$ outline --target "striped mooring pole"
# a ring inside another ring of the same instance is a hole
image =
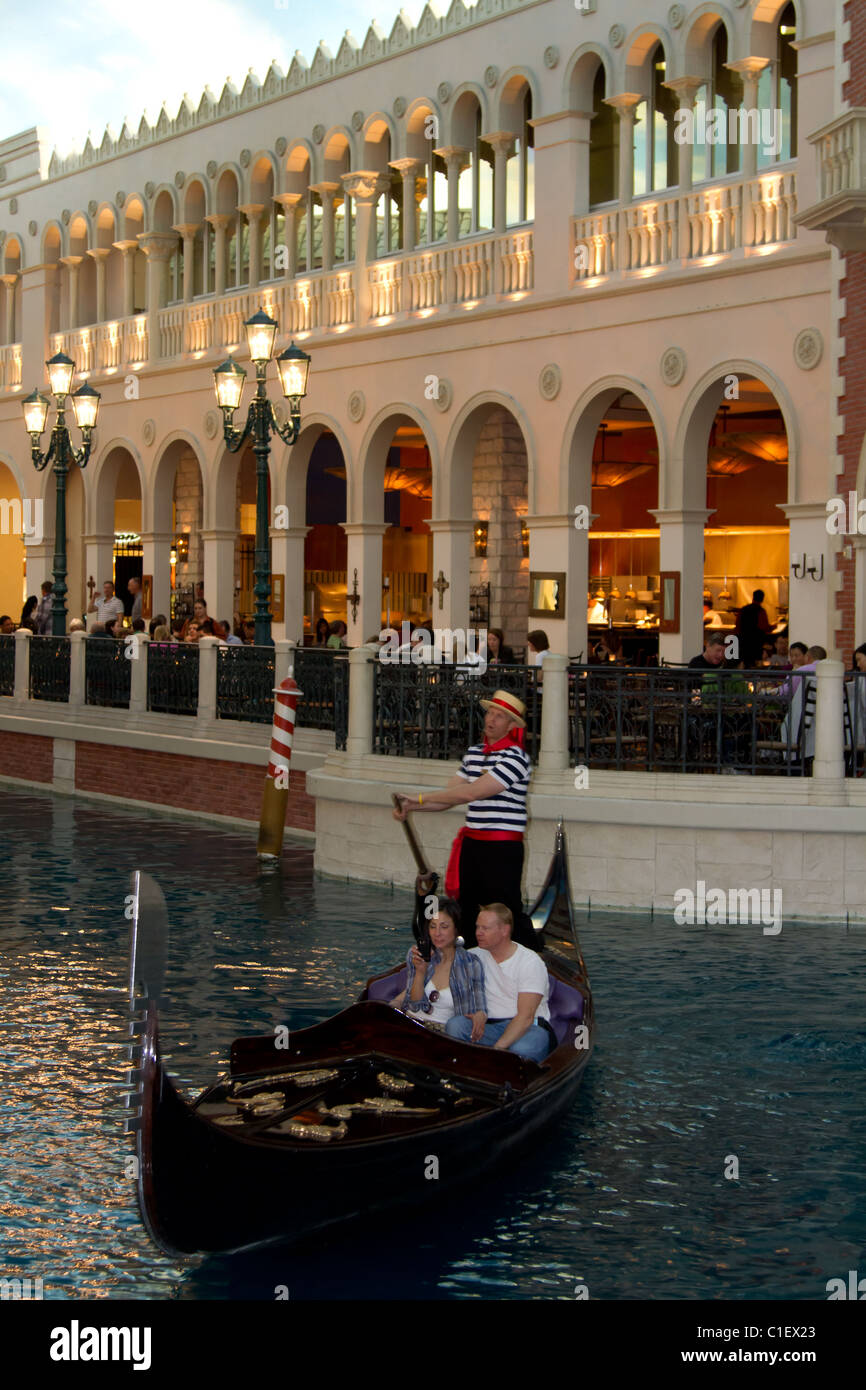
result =
[[[265,782],[257,848],[258,858],[268,860],[277,859],[281,856],[289,790],[289,771],[293,742],[297,701],[303,694],[293,677],[287,677],[274,689],[275,703],[269,759]]]

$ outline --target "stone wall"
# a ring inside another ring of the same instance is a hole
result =
[[[495,408],[481,431],[473,463],[473,518],[489,521],[487,557],[471,556],[470,585],[490,583],[490,626],[502,627],[508,645],[525,646],[528,622],[529,560],[522,555],[521,520],[527,514],[527,459],[522,433],[514,418],[502,408]]]
[[[204,566],[203,544],[201,539],[202,517],[202,485],[198,462],[192,451],[186,451],[181,455],[176,473],[174,494],[175,506],[175,534],[187,533],[189,537],[189,557],[185,564],[178,563],[176,567],[176,582],[179,587],[192,587],[203,578]]]

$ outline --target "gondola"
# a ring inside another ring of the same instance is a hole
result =
[[[290,1034],[283,1049],[278,1036],[242,1038],[231,1044],[230,1071],[190,1104],[178,1093],[160,1057],[158,1015],[165,971],[168,924],[164,895],[150,875],[135,873],[130,957],[131,1061],[128,1129],[136,1135],[139,1207],[148,1234],[165,1253],[233,1252],[271,1241],[297,1241],[323,1229],[427,1199],[441,1200],[445,1191],[474,1182],[527,1147],[572,1104],[593,1049],[593,1002],[574,922],[564,832],[560,824],[548,876],[530,915],[551,981],[551,1021],[559,1043],[541,1065],[482,1045],[463,1044],[431,1030],[386,1003],[404,987],[405,963],[369,980],[358,1001],[320,1024]]]

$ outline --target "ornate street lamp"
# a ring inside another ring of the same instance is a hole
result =
[[[256,534],[254,567],[255,623],[255,645],[273,646],[271,634],[270,593],[271,557],[267,491],[271,435],[275,433],[289,446],[295,443],[300,432],[301,400],[306,394],[311,358],[293,344],[276,358],[282,390],[290,405],[290,420],[286,426],[279,426],[266,391],[266,375],[278,329],[278,323],[260,310],[245,323],[250,357],[256,368],[256,393],[250,404],[246,422],[242,431],[233,426],[232,417],[240,402],[247,373],[231,356],[214,371],[215,392],[224,420],[224,439],[231,453],[237,452],[247,438],[252,439],[256,462]]]
[[[63,636],[66,632],[67,557],[66,552],[66,480],[70,463],[74,462],[82,469],[86,466],[91,452],[92,432],[97,420],[101,395],[85,382],[71,397],[75,419],[83,438],[82,447],[77,451],[73,448],[65,418],[65,408],[75,370],[73,361],[63,353],[59,353],[46,362],[51,392],[55,398],[57,412],[48,451],[44,454],[40,451],[40,439],[45,430],[50,401],[36,389],[22,401],[25,425],[31,439],[31,458],[37,471],[43,471],[53,460],[56,490],[55,545],[53,571],[52,636]]]

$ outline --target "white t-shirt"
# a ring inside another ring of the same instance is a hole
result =
[[[541,994],[542,998],[534,1017],[549,1020],[550,1014],[548,1001],[550,986],[547,969],[537,953],[515,942],[514,954],[502,962],[497,962],[488,951],[480,947],[471,948],[471,953],[479,957],[483,967],[489,1018],[512,1018],[517,1014],[518,994],[523,993]]]
[[[454,1016],[455,1011],[450,986],[438,991],[438,998],[430,1003],[432,1012],[424,1014],[420,1013],[416,1016],[425,1021],[444,1024]],[[436,992],[431,978],[425,991],[428,1002],[431,992]]]

